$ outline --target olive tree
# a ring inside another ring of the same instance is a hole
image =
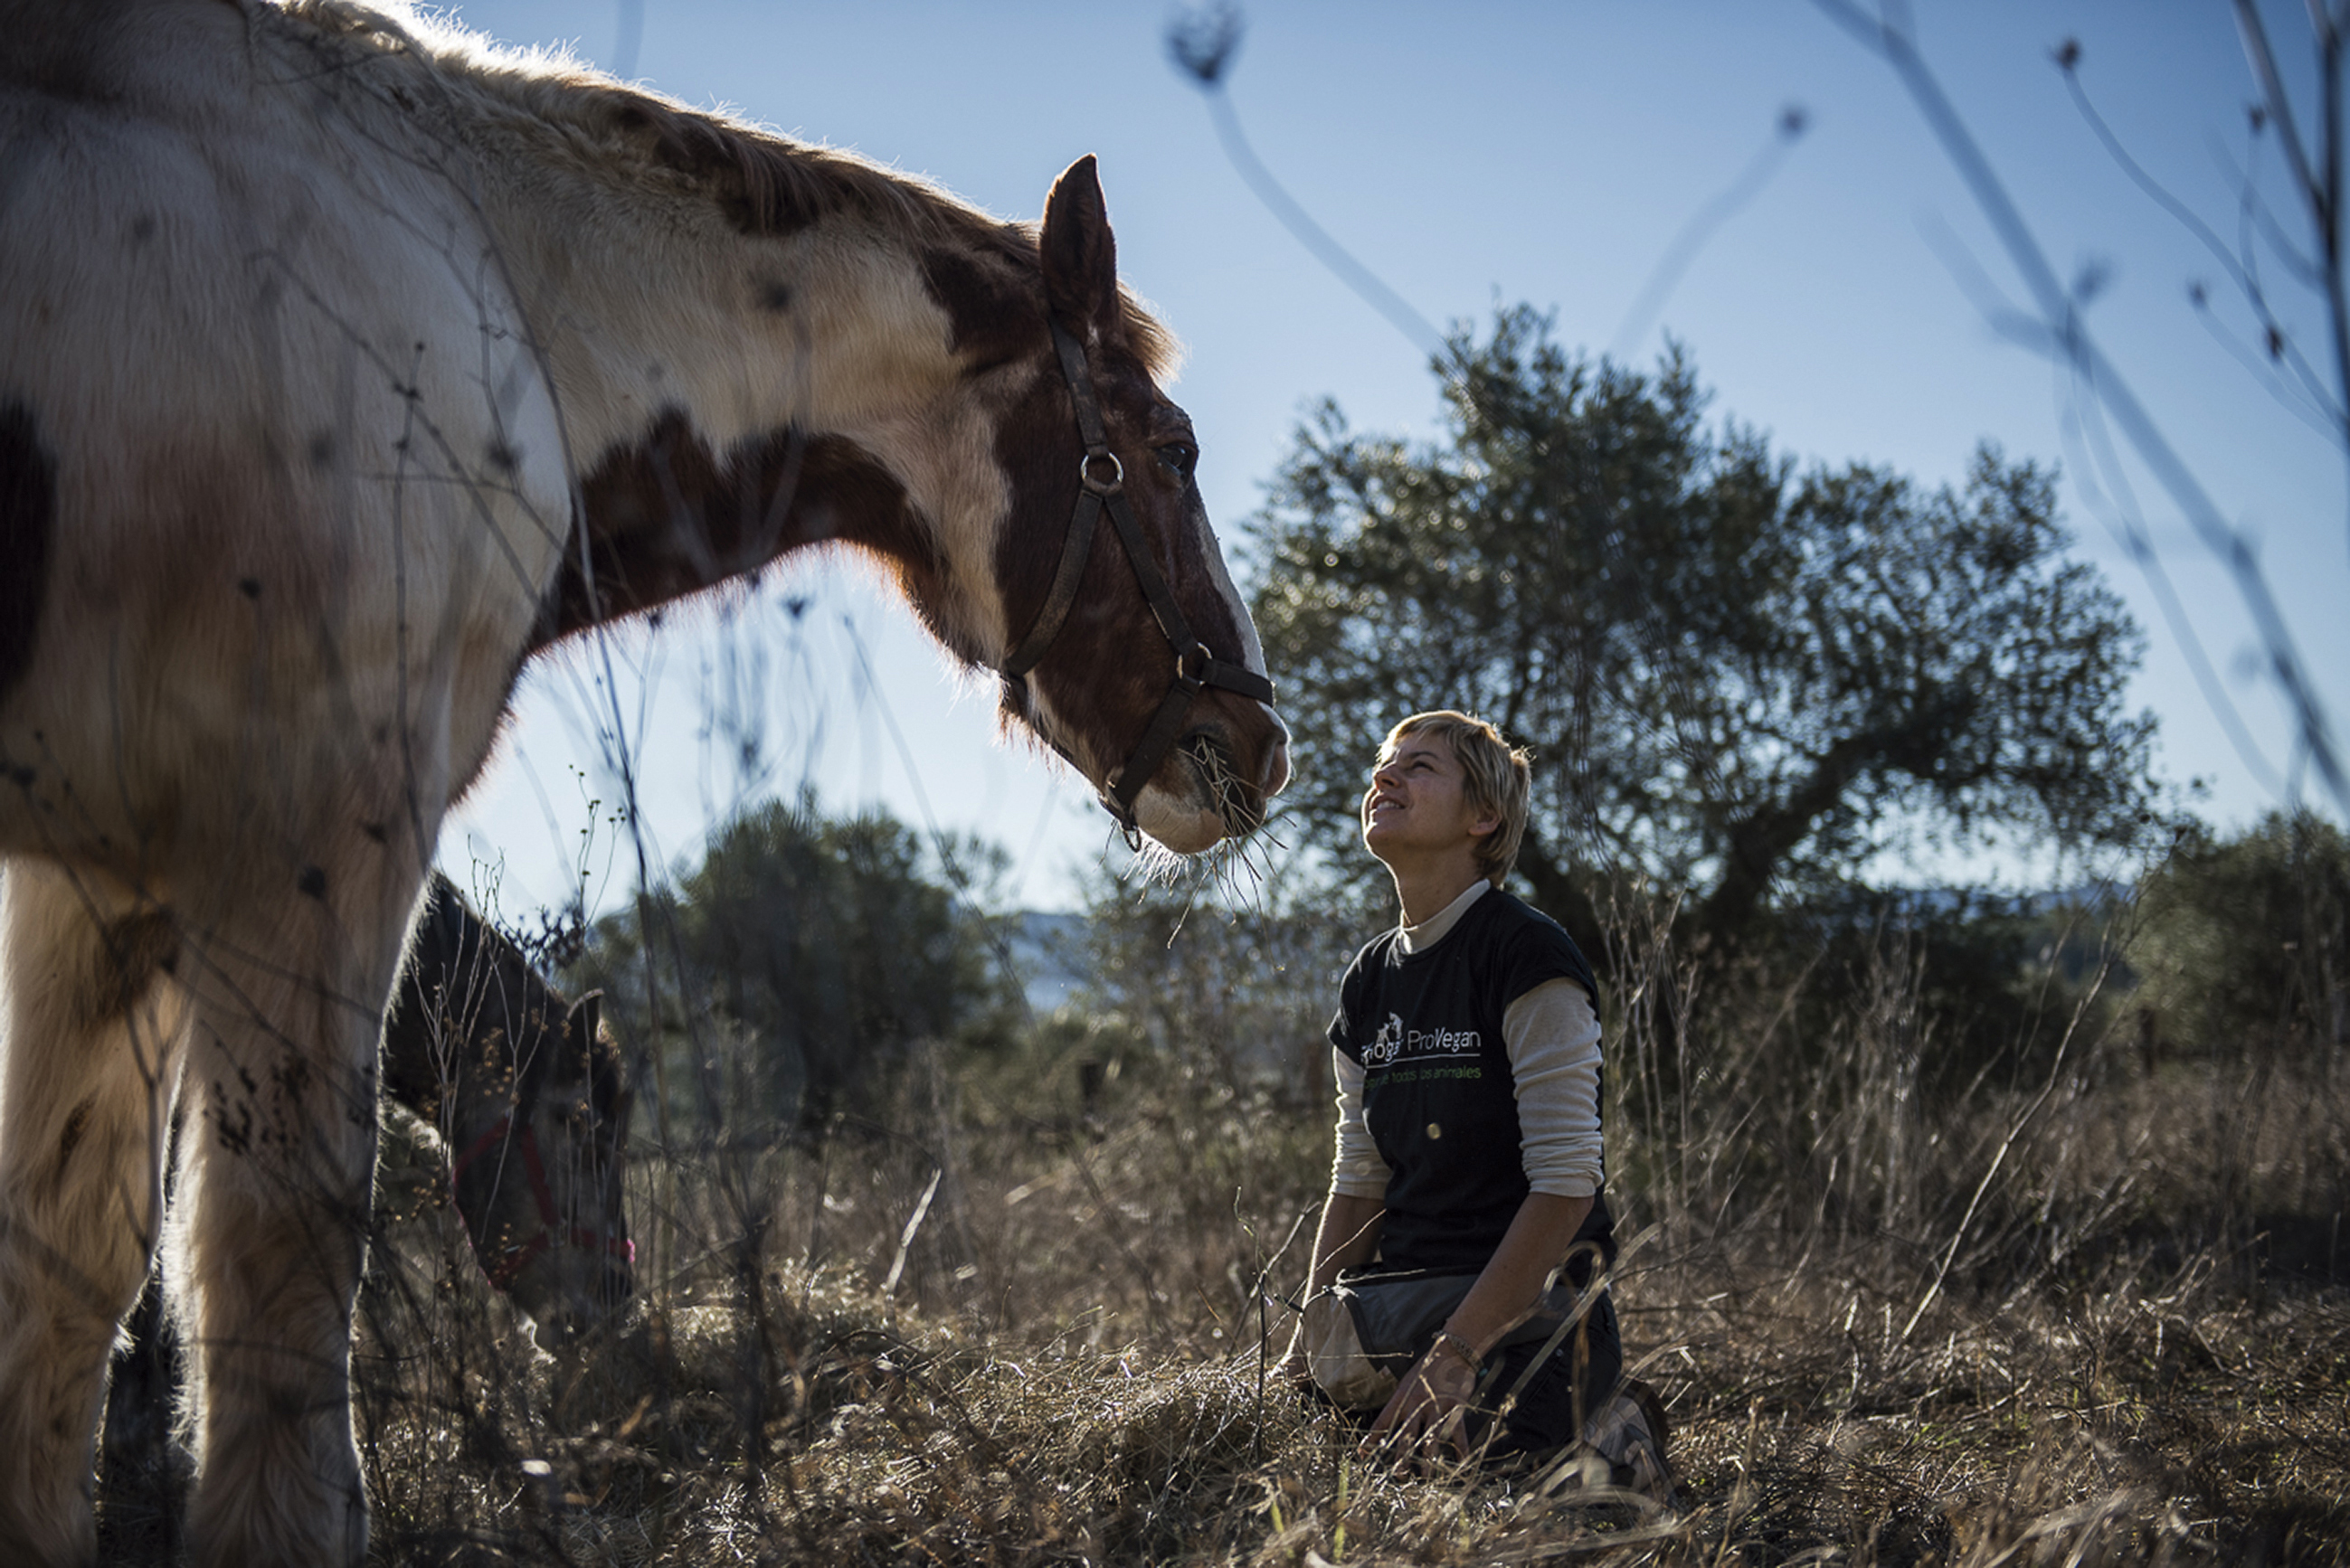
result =
[[[1463,332],[1440,361],[1447,431],[1432,444],[1354,431],[1334,402],[1304,423],[1252,528],[1259,564],[1255,613],[1304,764],[1291,807],[1306,836],[1334,849],[1350,833],[1363,765],[1384,728],[1417,708],[1461,707],[1490,718],[1536,753],[1534,816],[1519,864],[1538,900],[1574,926],[1590,914],[1577,865],[1629,869],[1690,892],[1700,928],[1731,937],[1748,926],[1774,893],[1839,885],[1894,830],[1960,838],[2002,831],[2079,844],[2128,840],[2148,807],[2151,716],[2127,709],[2125,690],[2143,651],[2139,631],[2092,566],[2069,557],[2047,471],[1981,449],[1962,486],[1932,488],[1866,463],[1799,471],[1751,429],[1708,425],[1694,369],[1677,349],[1650,376],[1570,355],[1553,342],[1550,320],[1523,306],[1503,311],[1482,342]]]

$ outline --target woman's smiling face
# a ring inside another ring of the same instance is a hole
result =
[[[1360,808],[1364,843],[1378,859],[1392,866],[1399,856],[1416,857],[1465,848],[1472,852],[1476,842],[1500,825],[1497,815],[1480,812],[1468,798],[1465,772],[1447,742],[1433,735],[1409,732],[1383,748]]]

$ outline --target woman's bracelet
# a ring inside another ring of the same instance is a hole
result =
[[[1480,1359],[1471,1345],[1462,1337],[1447,1329],[1440,1329],[1435,1334],[1431,1349],[1448,1349],[1465,1365],[1474,1376],[1480,1370]]]

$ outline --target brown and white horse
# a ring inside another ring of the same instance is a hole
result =
[[[157,1243],[189,1343],[196,1478],[189,1534],[205,1565],[356,1565],[365,1552],[365,1505],[348,1414],[349,1329],[376,1137],[378,1026],[443,813],[484,765],[522,661],[546,646],[833,540],[882,562],[932,633],[966,664],[1001,670],[1004,721],[1066,755],[1135,831],[1191,852],[1252,827],[1288,767],[1258,648],[1192,484],[1193,431],[1159,389],[1171,342],[1122,291],[1092,161],[1060,178],[1038,228],[996,222],[919,182],[351,0],[0,0],[0,1563],[81,1563],[93,1552],[89,1475],[108,1349]],[[163,1133],[175,1103],[188,1120],[170,1215],[161,1202]]]

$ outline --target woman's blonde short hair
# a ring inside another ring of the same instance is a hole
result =
[[[1458,711],[1441,710],[1418,713],[1399,722],[1389,732],[1381,750],[1390,753],[1406,735],[1429,735],[1443,740],[1463,769],[1466,797],[1475,812],[1498,815],[1500,825],[1478,842],[1477,863],[1492,885],[1499,888],[1513,866],[1527,822],[1531,778],[1530,753],[1523,748],[1511,746],[1492,723]]]

